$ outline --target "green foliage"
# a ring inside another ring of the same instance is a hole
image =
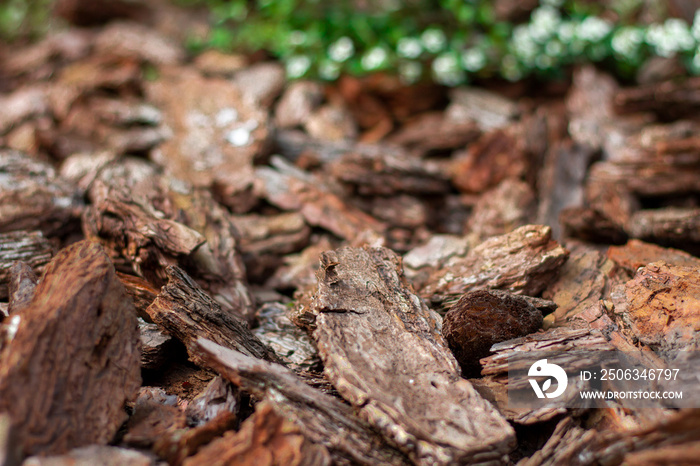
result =
[[[10,42],[20,38],[34,38],[39,36],[46,32],[49,24],[52,0],[5,0],[0,3],[0,40],[6,41]]]
[[[291,78],[310,76],[332,81],[342,73],[362,75],[380,70],[395,70],[407,84],[429,77],[444,85],[459,85],[475,77],[499,76],[514,81],[533,75],[544,77],[559,76],[568,65],[585,61],[604,62],[623,75],[632,75],[651,55],[670,56],[679,55],[692,73],[700,74],[700,18],[692,27],[677,19],[669,19],[664,23],[645,27],[631,23],[641,0],[618,0],[613,3],[613,13],[620,19],[615,24],[602,18],[600,3],[569,0],[542,0],[540,6],[533,11],[528,22],[518,25],[498,21],[489,0],[332,0],[180,0],[186,3],[206,5],[212,13],[213,31],[206,41],[193,44],[194,48],[213,47],[225,50],[249,51],[266,50],[283,61]]]

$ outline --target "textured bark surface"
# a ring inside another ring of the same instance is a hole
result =
[[[199,338],[206,338],[228,348],[232,348],[252,357],[274,361],[278,360],[277,356],[251,332],[247,324],[231,310],[223,309],[210,297],[181,269],[172,266],[165,269],[170,279],[147,311],[153,321],[188,346]]]
[[[312,443],[304,436],[298,426],[276,413],[273,407],[268,402],[262,402],[257,405],[255,414],[245,421],[239,431],[228,433],[205,447],[198,453],[184,462],[185,466],[194,466],[202,464],[213,465],[240,465],[255,464],[261,466],[286,465],[295,466],[329,466],[332,462],[329,453],[323,446]]]
[[[444,306],[456,301],[465,292],[482,289],[501,289],[518,294],[537,296],[557,274],[569,255],[568,251],[551,238],[551,230],[548,226],[528,225],[519,228],[508,234],[489,239],[470,251],[463,259],[456,259],[432,274],[425,286],[420,289],[420,294],[434,303]]]
[[[20,310],[31,302],[38,282],[38,278],[30,266],[24,262],[16,262],[10,269],[9,299],[8,308],[8,314],[14,314],[20,312]]]
[[[543,321],[542,313],[524,298],[501,291],[478,290],[466,293],[448,311],[444,316],[442,333],[450,348],[462,368],[463,374],[478,373],[480,359],[488,355],[493,344],[534,333],[541,328]]]
[[[4,300],[9,297],[12,289],[18,290],[21,286],[21,281],[26,273],[22,273],[17,282],[11,283],[12,267],[17,260],[23,262],[31,269],[35,269],[40,274],[44,267],[52,258],[54,249],[41,232],[18,231],[9,233],[0,233],[0,300]]]
[[[57,177],[55,171],[50,165],[37,161],[18,151],[1,149],[0,157],[0,233],[12,231],[29,230],[27,231],[40,230],[47,234],[70,231],[75,219],[79,216],[82,203],[77,194],[77,190],[69,184]]]
[[[143,319],[139,319],[139,325],[141,345],[141,368],[153,370],[161,368],[166,363],[173,348],[173,340],[171,336],[164,333],[158,325],[144,321]]]
[[[644,344],[656,349],[689,349],[698,344],[698,331],[700,331],[700,278],[697,268],[671,265],[660,260],[638,270],[633,280],[615,288],[611,295],[615,314],[622,324],[630,329],[636,338]]]
[[[342,396],[358,409],[361,415],[414,461],[421,464],[444,464],[457,461],[475,463],[496,460],[509,452],[514,440],[512,429],[490,404],[481,398],[470,384],[459,377],[459,369],[440,332],[441,318],[427,308],[403,276],[399,257],[389,250],[382,248],[342,248],[323,253],[317,276],[319,281],[318,290],[312,300],[311,309],[316,315],[316,329],[313,334],[324,362],[326,374]]]
[[[135,311],[108,258],[99,245],[84,241],[64,249],[49,264],[30,304],[22,309],[21,320],[17,333],[0,355],[0,411],[10,412],[13,424],[20,432],[24,453],[63,453],[73,448],[93,443],[105,444],[111,440],[126,417],[123,403],[134,398],[141,382],[139,364],[139,338]]]
[[[643,267],[650,263],[662,260],[670,264],[674,265],[700,268],[700,258],[695,257],[683,251],[670,248],[664,248],[657,245],[637,240],[631,240],[623,246],[612,246],[608,248],[607,257],[616,263],[619,267],[623,269],[632,277],[640,267]]]
[[[290,420],[312,441],[326,447],[334,460],[341,464],[353,462],[361,464],[407,464],[408,460],[400,453],[392,448],[365,423],[356,417],[351,407],[332,397],[312,388],[303,382],[290,371],[282,366],[246,356],[239,352],[227,349],[210,341],[200,339],[190,346],[190,352],[194,354],[198,360],[238,386],[270,404],[278,415]]]

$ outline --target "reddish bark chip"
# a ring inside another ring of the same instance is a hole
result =
[[[478,290],[464,295],[458,302],[454,304],[444,317],[442,332],[451,350],[460,364],[465,375],[469,375],[479,369],[479,360],[489,354],[489,349],[493,344],[535,332],[542,326],[543,318],[542,314],[537,308],[522,297],[499,291]]]

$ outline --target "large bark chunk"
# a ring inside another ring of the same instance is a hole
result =
[[[623,285],[616,287],[611,295],[614,306],[614,312],[641,342],[654,348],[677,349],[691,348],[698,343],[698,331],[700,331],[700,275],[695,267],[674,266],[661,261],[646,266],[638,271],[634,279]]]
[[[277,360],[275,354],[252,334],[246,323],[229,310],[224,310],[211,298],[181,269],[173,266],[166,269],[169,279],[168,284],[163,287],[159,295],[147,310],[152,320],[187,345],[201,337],[209,339],[226,347],[235,349],[253,357],[275,361]]]
[[[361,415],[414,461],[421,464],[444,464],[454,462],[476,463],[499,459],[509,451],[514,441],[512,428],[474,389],[466,380],[460,379],[458,365],[440,334],[441,318],[428,309],[404,278],[398,256],[384,248],[360,249],[354,247],[323,253],[317,275],[319,282],[318,290],[312,301],[311,310],[317,314],[314,335],[325,366],[326,374],[342,396],[360,411]]]
[[[16,261],[21,261],[27,264],[30,268],[37,269],[40,273],[53,255],[53,248],[41,232],[31,232],[22,231],[0,234],[0,299],[8,299],[11,286],[10,284],[11,268]]]
[[[556,275],[568,257],[569,252],[551,238],[551,230],[548,226],[528,225],[519,228],[508,234],[489,239],[470,251],[465,258],[448,263],[446,267],[436,271],[421,290],[421,295],[436,303],[449,304],[467,291],[482,289],[502,289],[518,294],[537,296]]]
[[[236,351],[230,350],[204,339],[200,339],[188,348],[194,357],[232,382],[257,397],[271,404],[275,413],[293,421],[311,441],[324,445],[338,464],[346,464],[350,461],[360,464],[406,464],[407,460],[400,453],[389,446],[363,422],[356,417],[351,407],[334,398],[308,386],[287,369],[282,366],[246,356]]]
[[[14,424],[21,433],[24,453],[62,453],[79,446],[95,443],[104,444],[110,441],[125,418],[124,403],[135,396],[140,384],[139,351],[139,333],[134,309],[109,260],[99,245],[83,241],[66,248],[49,264],[30,304],[22,310],[19,328],[14,338],[0,355],[0,410],[9,412]]]

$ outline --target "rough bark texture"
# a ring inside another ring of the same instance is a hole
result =
[[[211,298],[181,269],[171,266],[166,269],[169,279],[168,284],[163,287],[159,295],[147,310],[153,321],[188,346],[199,338],[206,338],[226,347],[234,349],[253,357],[274,361],[278,360],[276,355],[251,332],[246,323],[232,311],[223,309]]]
[[[73,222],[79,215],[82,204],[75,188],[57,177],[54,169],[49,165],[37,161],[18,151],[2,149],[0,155],[0,233],[4,232],[24,230],[40,230],[47,234],[69,231]]]
[[[10,269],[9,299],[8,310],[8,314],[15,314],[30,303],[32,299],[38,282],[38,278],[30,266],[24,262],[16,262]]]
[[[22,310],[20,326],[15,336],[0,355],[0,410],[9,412],[15,427],[21,432],[23,453],[63,453],[73,448],[93,443],[104,444],[110,441],[125,418],[124,403],[134,398],[140,384],[138,329],[133,305],[115,275],[113,266],[99,245],[84,240],[61,251],[48,266],[30,304]]]
[[[542,312],[522,297],[499,291],[479,290],[467,293],[458,300],[444,316],[442,333],[465,374],[479,371],[479,359],[488,355],[491,345],[536,332],[542,327],[543,319]]]
[[[697,268],[671,265],[661,261],[648,265],[637,272],[633,280],[615,288],[611,295],[615,314],[625,326],[630,328],[634,335],[644,344],[656,349],[689,349],[698,344],[698,331],[700,331],[700,278]]]
[[[300,466],[304,465],[315,466],[327,466],[332,464],[331,457],[325,447],[312,443],[302,433],[298,426],[276,413],[273,406],[266,402],[262,402],[256,405],[256,413],[244,422],[240,431],[228,433],[205,447],[198,453],[184,462],[185,466],[194,466],[202,464],[213,465],[245,465],[254,463],[260,466],[275,466],[280,465]]]
[[[308,386],[287,369],[280,365],[249,357],[236,351],[230,350],[204,339],[200,339],[190,346],[190,352],[206,365],[259,399],[264,400],[271,404],[275,413],[294,422],[309,439],[326,447],[334,460],[341,464],[353,462],[361,464],[407,464],[407,459],[399,452],[386,445],[385,441],[370,429],[368,425],[356,417],[351,407],[335,398],[324,394]]]
[[[489,239],[472,250],[462,259],[455,260],[433,273],[427,283],[420,291],[421,295],[435,303],[445,306],[450,304],[466,292],[481,289],[501,289],[518,294],[537,296],[558,273],[560,268],[566,262],[569,252],[551,238],[551,230],[548,226],[528,225],[519,228],[508,234]]]
[[[481,398],[466,380],[460,379],[458,366],[440,333],[441,318],[426,307],[403,276],[399,258],[390,250],[382,248],[342,248],[321,254],[321,266],[316,274],[320,284],[311,304],[311,311],[316,314],[316,329],[313,334],[324,362],[326,374],[342,396],[358,409],[361,415],[414,461],[421,464],[444,464],[457,461],[475,463],[497,460],[508,452],[514,441],[512,429],[490,404]],[[443,423],[450,418],[450,426]]]
[[[0,300],[5,300],[10,296],[11,288],[18,289],[20,283],[11,283],[12,268],[15,261],[21,261],[31,268],[36,269],[37,272],[41,272],[46,264],[50,261],[53,255],[53,247],[41,232],[37,232],[17,231],[18,232],[4,233],[0,233]]]

